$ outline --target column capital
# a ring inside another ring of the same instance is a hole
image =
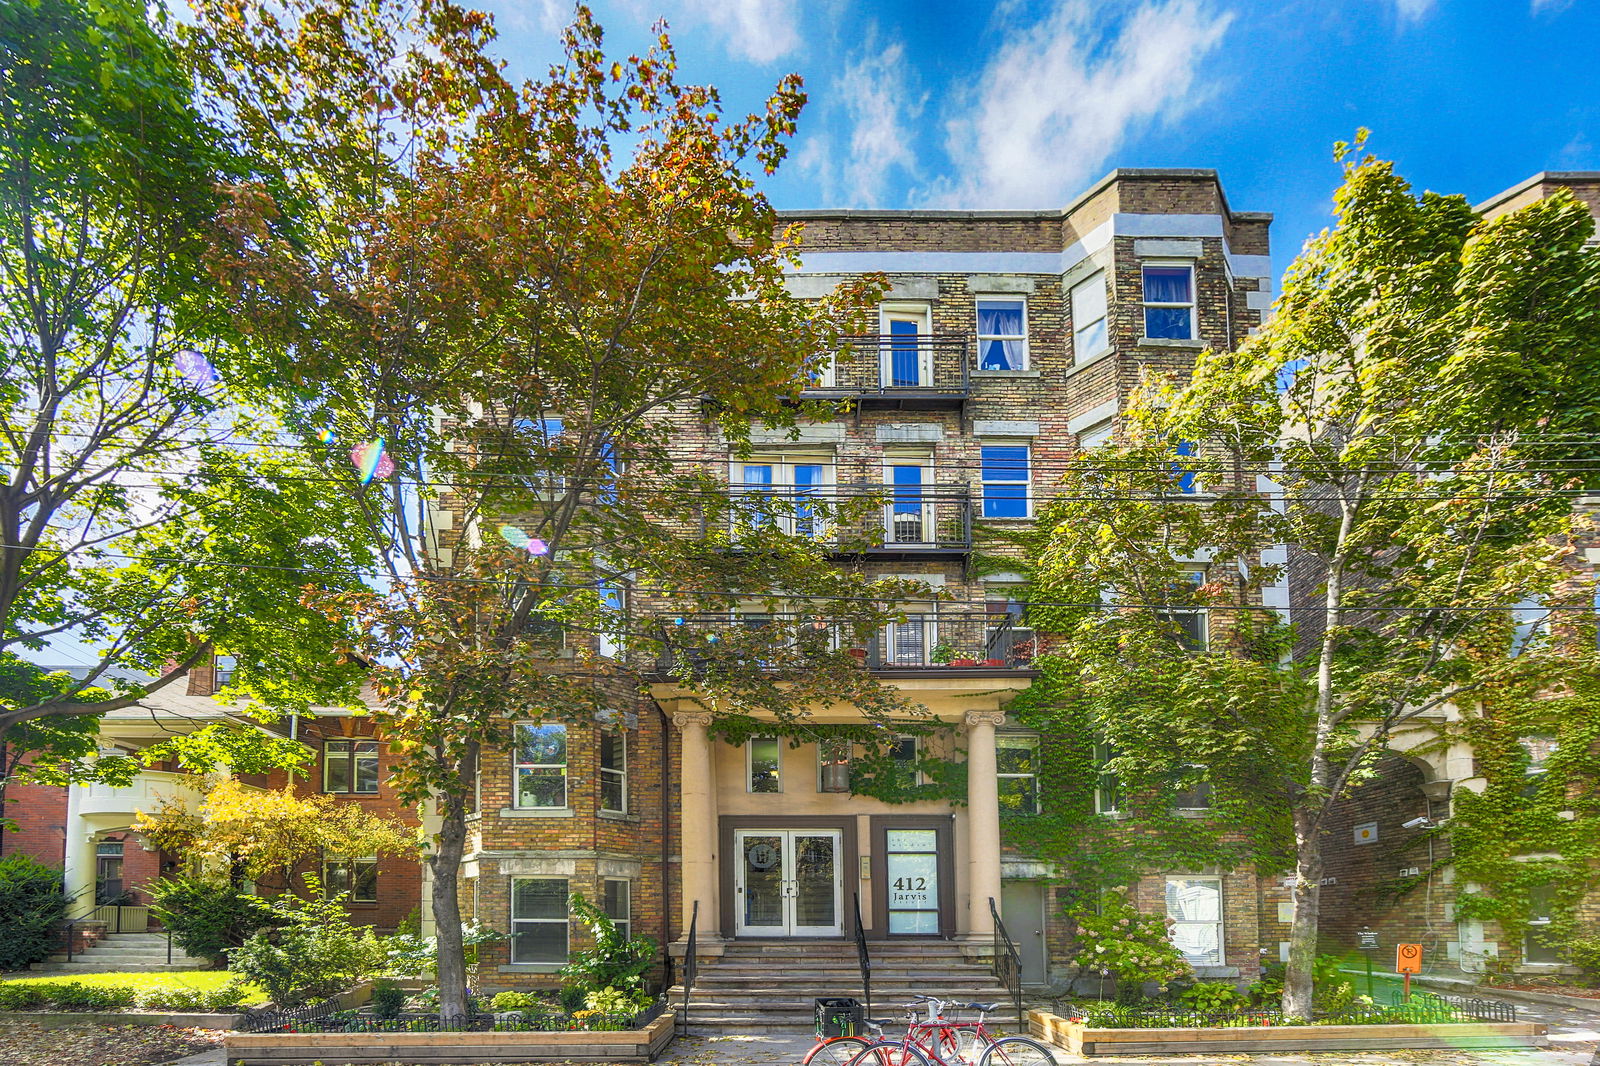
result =
[[[996,727],[1003,725],[1006,719],[1004,711],[968,711],[965,715],[965,722],[969,729],[976,726],[985,725]]]
[[[691,726],[697,726],[703,728],[709,727],[713,719],[713,715],[706,711],[679,711],[671,714],[671,719],[674,725],[681,731]]]

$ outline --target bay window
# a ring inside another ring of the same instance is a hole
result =
[[[567,804],[567,745],[566,726],[562,724],[519,723],[516,728],[516,745],[514,753],[515,804],[517,808],[532,809],[565,808]]]
[[[516,964],[563,964],[567,962],[569,949],[568,882],[563,878],[514,878],[512,882],[511,919],[511,963]]]
[[[613,813],[626,813],[628,800],[627,789],[627,733],[604,731],[599,736],[599,774],[600,810]]]

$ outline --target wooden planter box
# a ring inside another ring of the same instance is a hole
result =
[[[230,1033],[224,1037],[225,1061],[231,1066],[310,1066],[315,1063],[337,1066],[402,1062],[408,1064],[471,1064],[502,1062],[652,1062],[674,1037],[675,1014],[669,1009],[643,1029],[617,1032],[488,1032]]]
[[[1547,1025],[1533,1022],[1482,1022],[1439,1024],[1405,1024],[1243,1027],[1239,1028],[1094,1029],[1047,1012],[1030,1011],[1028,1028],[1032,1036],[1081,1056],[1324,1051],[1400,1049],[1469,1049],[1549,1047]]]

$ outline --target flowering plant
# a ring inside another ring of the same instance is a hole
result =
[[[1120,986],[1155,981],[1163,993],[1174,980],[1193,977],[1193,969],[1170,940],[1171,919],[1156,915],[1140,914],[1129,900],[1126,889],[1115,889],[1101,894],[1097,904],[1085,901],[1069,910],[1077,925],[1078,956],[1075,960],[1083,970],[1113,977]]]

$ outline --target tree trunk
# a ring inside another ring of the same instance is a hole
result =
[[[1281,1005],[1285,1017],[1312,1018],[1313,990],[1313,971],[1317,947],[1320,911],[1320,893],[1323,865],[1318,822],[1308,810],[1297,808],[1294,813],[1297,856],[1293,892],[1294,913],[1289,938],[1289,956]]]
[[[458,876],[465,849],[467,830],[467,811],[464,797],[458,793],[439,796],[442,819],[437,845],[428,860],[432,882],[432,908],[436,931],[440,1020],[463,1017],[468,1013],[466,975],[458,885]]]

